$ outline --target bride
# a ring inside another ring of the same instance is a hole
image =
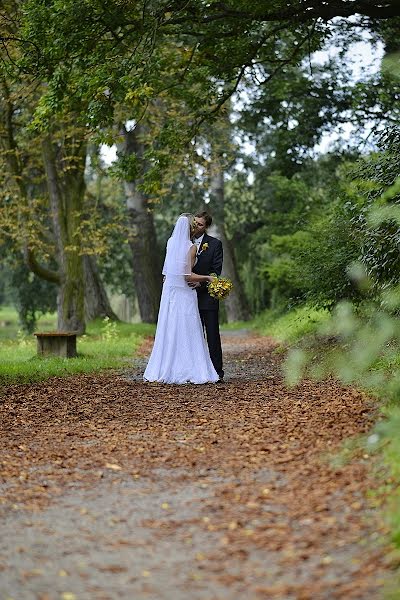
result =
[[[191,215],[183,214],[177,220],[172,235],[168,240],[165,260],[163,270],[164,280],[157,325],[154,346],[143,377],[145,381],[178,384],[190,383],[199,384],[218,381],[219,377],[212,364],[204,335],[199,313],[196,289],[189,287],[188,282],[213,281],[213,276],[193,274],[192,269],[196,261],[196,245],[191,243],[191,227],[193,219]]]

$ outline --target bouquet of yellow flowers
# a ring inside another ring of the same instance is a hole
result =
[[[214,298],[221,300],[227,298],[231,291],[233,287],[232,281],[227,278],[218,276],[214,273],[210,275],[216,277],[213,281],[208,283],[208,293]]]

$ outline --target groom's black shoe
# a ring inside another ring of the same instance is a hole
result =
[[[223,377],[221,377],[215,382],[218,384],[224,384],[225,382]]]

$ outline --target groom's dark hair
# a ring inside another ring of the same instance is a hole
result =
[[[197,217],[205,219],[206,226],[207,228],[211,226],[212,222],[212,218],[210,214],[209,213],[205,211],[200,211],[202,212],[197,212],[195,215],[195,217]]]

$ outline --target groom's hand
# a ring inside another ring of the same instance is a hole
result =
[[[189,287],[194,288],[198,288],[202,285],[201,284],[200,282],[190,282],[188,283]]]

